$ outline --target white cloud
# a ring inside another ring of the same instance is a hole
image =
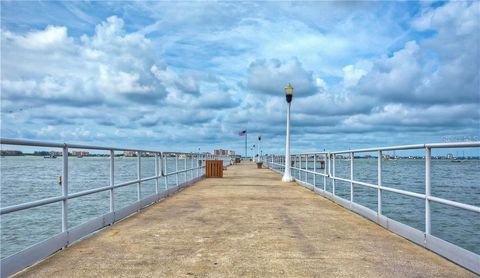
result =
[[[41,19],[42,24],[28,25],[28,20],[8,17],[2,23],[2,136],[88,141],[107,144],[148,146],[184,149],[203,144],[202,151],[216,144],[223,149],[230,146],[242,148],[242,142],[236,134],[241,129],[262,133],[272,150],[282,149],[284,139],[285,103],[283,88],[290,81],[295,88],[292,132],[295,147],[318,149],[328,140],[334,148],[337,143],[363,142],[367,144],[402,134],[407,143],[418,143],[419,134],[431,133],[430,140],[441,130],[448,132],[478,132],[478,106],[479,62],[478,2],[445,3],[438,7],[422,4],[420,15],[414,15],[409,3],[388,3],[366,2],[354,3],[324,2],[210,3],[125,2],[114,10],[118,16],[104,18],[104,14],[113,14],[112,7],[95,2],[90,5],[69,4],[68,11],[73,9],[83,23],[81,31],[68,20],[63,25],[49,17]],[[12,13],[5,4],[5,14]],[[85,6],[100,10],[98,14]],[[34,4],[27,8],[37,11]]]
[[[193,94],[194,95],[199,93],[199,86],[196,79],[190,74],[183,74],[181,75],[171,69],[167,67],[160,68],[156,65],[153,65],[150,70],[155,76],[167,89],[167,91],[174,93],[174,92],[181,93]]]
[[[141,93],[150,92],[154,89],[152,87],[140,84],[139,81],[140,77],[138,73],[129,73],[121,71],[116,72],[110,69],[105,65],[100,65],[99,68],[98,87],[101,91],[105,91],[113,93]]]
[[[51,50],[55,48],[63,48],[71,46],[72,40],[68,37],[67,32],[67,28],[63,26],[52,26],[48,25],[44,30],[38,30],[32,31],[24,35],[18,35],[9,31],[5,31],[4,36],[5,39],[11,41],[17,45],[22,48],[34,50]]]
[[[478,85],[480,81],[480,55],[478,51],[480,37],[479,32],[472,32],[471,26],[480,26],[480,7],[478,2],[451,2],[437,8],[428,7],[412,24],[420,30],[433,30],[435,34],[423,40],[407,42],[403,48],[393,53],[391,57],[384,57],[376,60],[371,70],[360,79],[357,89],[363,94],[378,98],[385,102],[395,102],[408,103],[412,105],[420,103],[442,104],[449,103],[479,103],[480,98]]]
[[[273,95],[282,95],[284,86],[288,83],[291,83],[295,89],[293,93],[297,96],[306,96],[311,95],[318,91],[317,83],[313,76],[313,72],[305,70],[300,62],[297,58],[293,58],[282,63],[281,61],[275,59],[269,60],[257,60],[251,63],[248,72],[248,77],[247,84],[248,88],[256,92]]]
[[[419,30],[438,30],[441,32],[451,32],[457,36],[470,35],[478,32],[478,28],[480,9],[480,2],[476,1],[453,1],[445,4],[437,8],[427,8],[421,16],[412,21],[412,26]]]
[[[37,87],[37,82],[33,80],[2,80],[2,90],[17,92],[24,92],[28,94],[33,92],[32,91]]]
[[[344,86],[348,88],[357,85],[358,81],[368,72],[366,70],[359,68],[357,68],[353,65],[348,65],[342,68],[344,73],[343,82]]]
[[[363,73],[363,77],[360,81],[358,90],[365,95],[371,96],[393,101],[404,101],[412,96],[415,92],[415,87],[422,75],[422,69],[419,63],[419,46],[414,40],[406,43],[404,48],[396,52],[390,57],[384,57],[376,61],[368,74]]]
[[[477,109],[476,105],[472,104],[468,105],[454,105],[450,106],[440,105],[435,105],[427,107],[411,107],[400,104],[389,104],[369,115],[355,115],[348,118],[344,121],[344,125],[359,125],[373,129],[383,126],[391,128],[403,126],[426,129],[434,129],[441,125],[444,128],[446,133],[450,129],[466,126],[470,126],[476,123],[474,119],[479,117],[480,113]]]
[[[139,94],[144,98],[150,98],[153,102],[162,97],[163,90],[158,84],[150,69],[156,62],[162,62],[154,58],[153,49],[148,39],[140,35],[126,33],[123,29],[124,21],[114,15],[95,27],[95,33],[91,36],[83,35],[79,41],[68,36],[68,31],[66,27],[47,26],[44,30],[37,30],[31,31],[25,35],[17,34],[10,31],[2,32],[2,67],[10,69],[2,74],[2,99],[19,99],[23,97],[32,98],[36,101],[45,100],[61,100],[65,105],[70,101],[71,106],[76,106],[78,101],[101,104],[97,101],[111,101],[118,103],[122,98],[117,94]],[[138,97],[132,99],[142,101]]]

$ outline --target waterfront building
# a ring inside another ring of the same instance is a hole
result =
[[[0,155],[5,156],[14,156],[23,155],[23,152],[16,150],[0,150]]]
[[[137,155],[135,151],[124,151],[124,156],[127,157],[136,157]]]
[[[214,155],[235,155],[235,151],[231,150],[217,149],[215,150],[214,151]]]
[[[88,156],[90,153],[86,151],[72,151],[71,154],[73,156]]]

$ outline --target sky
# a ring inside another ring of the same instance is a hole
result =
[[[239,131],[248,130],[250,148],[261,133],[263,153],[283,153],[285,144],[286,103],[283,88],[289,81],[295,89],[292,105],[292,152],[330,150],[480,139],[480,1],[435,2],[347,1],[198,2],[194,1],[164,2],[78,1],[1,1],[1,137],[173,151],[210,151],[217,148],[232,149],[243,154],[244,138],[237,135]]]

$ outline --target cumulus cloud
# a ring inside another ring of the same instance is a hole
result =
[[[476,1],[463,1],[459,2],[450,2],[437,8],[429,7],[423,10],[422,14],[412,21],[412,25],[419,30],[431,30],[438,31],[442,33],[446,32],[453,33],[458,36],[471,35],[478,31],[478,19],[480,4]]]
[[[357,85],[358,81],[367,73],[367,71],[361,68],[356,67],[353,65],[348,65],[342,68],[342,69],[344,73],[343,79],[343,83],[346,88],[349,88],[354,86]]]
[[[72,39],[68,37],[67,32],[67,28],[63,26],[53,26],[49,25],[43,30],[38,30],[32,31],[24,35],[18,35],[5,30],[4,39],[8,40],[22,48],[34,50],[50,50],[53,48],[64,48],[72,45]]]
[[[358,89],[362,94],[376,96],[386,102],[405,102],[413,105],[417,103],[443,104],[448,103],[479,103],[480,99],[478,85],[480,81],[480,55],[478,51],[480,36],[474,29],[479,27],[480,10],[478,2],[451,2],[437,8],[427,8],[422,15],[413,20],[412,25],[420,31],[427,30],[435,31],[435,35],[419,42],[415,41],[410,41],[392,55],[383,57],[375,61],[371,70],[360,79]]]
[[[371,71],[367,74],[363,73],[363,78],[360,78],[358,90],[363,94],[394,101],[405,101],[409,100],[416,101],[410,98],[415,92],[415,85],[420,80],[422,73],[418,58],[419,56],[419,46],[415,41],[411,41],[406,44],[404,48],[396,52],[390,57],[384,57],[375,62]]]
[[[298,107],[298,111],[305,114],[329,116],[336,115],[351,115],[368,113],[378,104],[373,97],[366,96],[352,93],[344,94],[337,94],[325,92],[324,93],[320,93],[301,99],[295,101]]]
[[[2,22],[1,96],[2,136],[35,139],[74,141],[157,148],[207,150],[213,147],[243,149],[243,140],[236,134],[243,129],[264,135],[266,152],[279,152],[283,148],[286,112],[283,88],[290,81],[296,89],[292,109],[292,145],[295,150],[354,147],[358,144],[401,144],[440,140],[444,135],[478,133],[480,104],[479,93],[479,2],[423,3],[416,11],[407,3],[396,4],[367,2],[350,5],[326,2],[290,3],[284,2],[254,3],[199,3],[126,2],[113,11],[110,5],[97,2],[87,5],[76,3],[60,4],[53,7],[56,17],[40,17],[42,9],[39,5],[27,5],[2,2],[2,15],[9,15]],[[66,14],[79,17],[71,21]]]
[[[192,106],[199,108],[208,109],[225,109],[235,107],[239,104],[239,100],[234,98],[230,93],[226,92],[214,92],[203,95],[192,102]]]
[[[291,83],[295,89],[294,94],[301,97],[311,95],[318,91],[317,84],[312,71],[305,70],[300,62],[297,58],[295,58],[282,62],[276,59],[266,60],[257,60],[251,63],[248,70],[248,76],[247,85],[249,89],[259,93],[274,95],[278,95],[283,93],[283,88],[287,83]]]
[[[137,73],[131,73],[120,71],[116,71],[111,69],[105,65],[99,65],[99,75],[97,83],[100,91],[104,91],[114,93],[143,93],[148,92],[153,90],[153,88],[147,85],[143,85],[139,83],[140,75]]]
[[[153,50],[148,39],[136,34],[127,34],[123,29],[123,20],[114,16],[96,26],[95,33],[91,36],[83,35],[79,40],[68,36],[68,29],[64,27],[48,26],[43,30],[35,30],[23,35],[14,33],[10,31],[2,32],[2,67],[9,69],[2,74],[2,99],[28,99],[36,101],[58,101],[75,106],[79,103],[99,104],[110,101],[118,102],[122,98],[121,94],[142,94],[143,98],[147,98],[154,101],[162,97],[163,90],[149,70],[151,66],[157,62],[151,54]]]
[[[150,70],[159,81],[166,87],[168,91],[172,92],[176,92],[190,94],[195,95],[199,94],[199,85],[195,77],[191,74],[184,74],[180,75],[175,71],[165,66],[161,68],[156,65],[153,65]]]

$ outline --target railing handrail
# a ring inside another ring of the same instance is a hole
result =
[[[376,189],[379,189],[387,191],[396,193],[402,195],[416,198],[423,199],[427,198],[428,200],[458,208],[474,212],[480,213],[480,207],[473,205],[442,198],[433,196],[427,196],[427,195],[411,191],[399,189],[382,185],[375,184],[359,181],[359,180],[343,178],[336,176],[329,172],[326,174],[320,172],[316,172],[297,167],[291,167],[292,170],[296,170],[305,173],[316,175],[324,176],[330,179],[364,186]],[[279,166],[284,168],[284,163],[268,162],[271,164]],[[292,155],[293,156],[297,156],[300,154]]]
[[[305,155],[326,154],[337,154],[350,153],[352,152],[357,153],[370,152],[383,151],[410,150],[414,149],[435,148],[461,148],[476,147],[480,147],[480,141],[473,141],[471,142],[460,142],[438,143],[421,144],[403,145],[391,146],[357,149],[346,150],[332,151],[308,152],[293,153],[290,155]]]
[[[100,150],[104,150],[108,151],[112,150],[117,151],[129,151],[145,153],[153,153],[162,154],[160,153],[169,154],[203,154],[196,152],[184,152],[170,151],[150,150],[131,148],[125,148],[104,146],[86,145],[81,144],[61,143],[57,143],[44,141],[40,141],[19,139],[4,138],[0,138],[0,144],[11,145],[26,146],[45,147],[60,148],[67,147],[71,149],[77,149]]]

